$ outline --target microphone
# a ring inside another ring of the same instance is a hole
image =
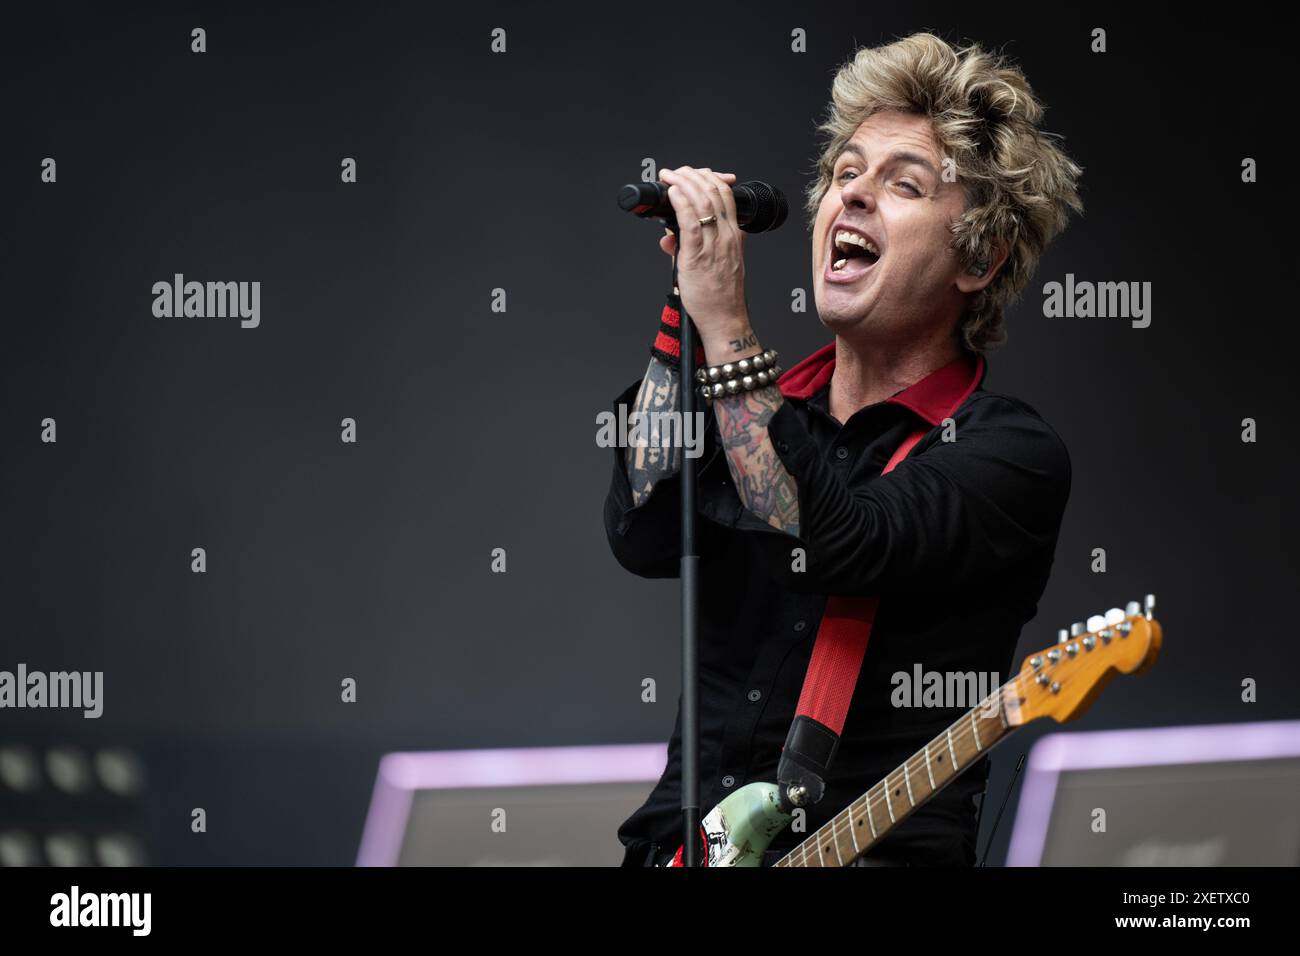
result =
[[[788,212],[787,200],[779,189],[761,181],[748,181],[731,187],[735,201],[740,228],[748,233],[759,233],[776,229],[784,223]],[[658,220],[675,230],[677,226],[675,212],[668,197],[668,185],[657,182],[627,184],[621,188],[618,198],[620,208],[641,218]]]

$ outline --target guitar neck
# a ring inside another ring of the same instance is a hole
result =
[[[1015,679],[999,688],[832,819],[773,865],[780,866],[844,866],[873,846],[918,807],[985,755],[990,749],[1019,726],[1018,700],[1012,688]]]

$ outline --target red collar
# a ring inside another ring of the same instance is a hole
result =
[[[921,380],[884,400],[908,408],[933,426],[937,426],[957,409],[982,381],[985,371],[984,357],[964,353],[961,357],[931,373]],[[831,380],[835,364],[835,342],[833,341],[782,373],[778,381],[778,388],[785,397],[808,400]]]

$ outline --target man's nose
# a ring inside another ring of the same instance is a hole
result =
[[[853,178],[841,188],[841,201],[847,207],[861,206],[868,211],[874,211],[876,201],[873,188],[868,177],[859,175]]]

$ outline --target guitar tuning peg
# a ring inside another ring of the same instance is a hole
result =
[[[1058,643],[1066,643],[1069,639],[1069,631],[1064,628],[1058,629]]]
[[[1156,599],[1154,594],[1147,594],[1145,597],[1143,611],[1145,616],[1149,621],[1152,617],[1156,603]]]
[[[1085,624],[1081,622],[1075,622],[1071,624],[1069,632],[1071,636],[1077,636],[1085,632]]]
[[[1105,626],[1106,622],[1103,615],[1094,615],[1089,617],[1087,621],[1086,630],[1092,632],[1099,631]]]
[[[1142,612],[1142,608],[1138,601],[1129,601],[1126,605],[1126,616],[1139,616]]]
[[[1120,623],[1124,620],[1126,616],[1123,610],[1119,608],[1110,608],[1105,615],[1105,620],[1108,625],[1115,625]]]

